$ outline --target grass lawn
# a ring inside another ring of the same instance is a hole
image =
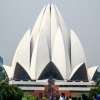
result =
[[[35,97],[31,95],[26,95],[21,99],[24,100],[36,100],[36,97]]]

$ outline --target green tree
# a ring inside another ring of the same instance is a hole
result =
[[[100,81],[99,79],[96,83],[95,87],[90,90],[89,95],[89,100],[93,100],[93,97],[94,99],[96,95],[100,94]]]
[[[3,67],[3,65],[0,65],[0,81],[4,80],[8,81],[8,78],[6,73]]]
[[[91,89],[89,93],[89,100],[93,100],[93,97],[94,99],[97,94],[100,94],[100,87],[96,87],[92,89]]]
[[[96,83],[96,87],[100,87],[100,81],[99,79]]]
[[[7,82],[3,81],[1,82],[0,83],[0,100],[21,100],[23,95],[23,91],[21,90],[17,87],[13,85],[9,85]]]

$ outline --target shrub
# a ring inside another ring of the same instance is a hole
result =
[[[27,94],[23,96],[22,100],[36,100],[36,97],[28,94]]]

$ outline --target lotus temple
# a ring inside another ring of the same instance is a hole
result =
[[[53,79],[55,82],[55,86],[57,86],[60,92],[61,91],[89,91],[91,87],[95,86],[95,74],[97,70],[98,66],[88,66],[85,53],[82,45],[77,35],[74,31],[75,30],[70,29],[70,33],[66,28],[66,26],[59,10],[55,4],[49,4],[46,6],[44,6],[39,15],[35,23],[33,28],[26,31],[24,35],[18,45],[13,58],[12,63],[11,65],[3,65],[4,68],[6,72],[10,84],[15,84],[17,85],[24,90],[33,91],[33,90],[42,91],[44,90],[44,85],[45,87],[48,83],[48,79]]]

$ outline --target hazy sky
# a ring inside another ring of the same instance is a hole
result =
[[[87,58],[88,65],[100,65],[100,0],[56,0],[55,1],[56,6],[57,5],[64,19],[66,24],[66,28],[75,30],[75,31],[79,37],[83,45]],[[0,0],[0,54],[4,59],[4,64],[8,64],[7,65],[11,63],[15,50],[18,44],[24,33],[28,28],[32,28],[37,17],[40,12],[41,8],[46,4],[51,0],[2,0]]]

